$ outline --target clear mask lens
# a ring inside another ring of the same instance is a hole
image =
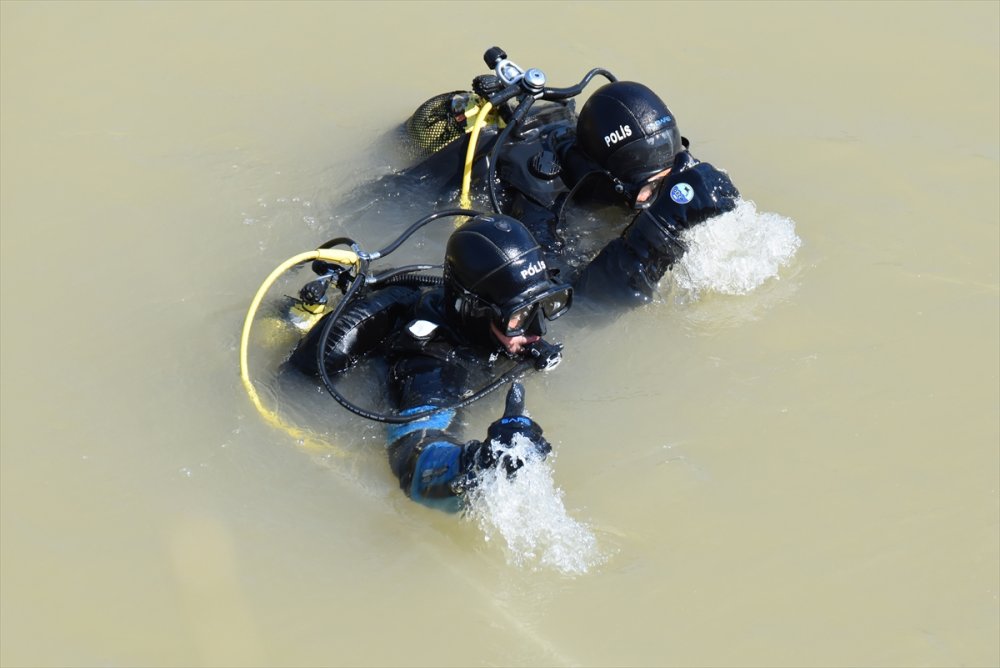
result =
[[[569,307],[571,299],[571,294],[569,290],[562,290],[558,292],[543,298],[540,303],[544,315],[549,321],[557,318],[567,311]]]
[[[508,313],[499,324],[501,329],[508,336],[515,336],[523,334],[532,322],[540,308],[543,316],[549,321],[557,318],[567,311],[572,301],[572,293],[570,288],[563,288],[544,295],[533,301],[518,307]]]
[[[521,307],[511,313],[507,319],[506,328],[508,337],[522,334],[530,322],[537,308],[537,304],[534,303]]]

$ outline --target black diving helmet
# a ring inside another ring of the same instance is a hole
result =
[[[675,117],[661,98],[646,86],[635,82],[621,81],[608,84],[597,90],[586,102],[580,112],[577,125],[577,141],[584,152],[610,174],[623,194],[633,201],[641,188],[655,175],[673,166],[676,157],[684,148]]]
[[[453,233],[448,241],[444,268],[446,312],[467,330],[479,334],[488,334],[486,323],[492,323],[498,331],[508,337],[545,334],[545,320],[553,320],[564,314],[572,304],[572,288],[567,284],[557,282],[550,275],[540,246],[524,225],[515,219],[505,215],[480,215],[464,224]]]

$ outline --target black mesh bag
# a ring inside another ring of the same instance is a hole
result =
[[[466,91],[453,91],[435,96],[420,105],[405,124],[408,135],[417,147],[428,154],[436,152],[465,133],[468,123],[467,114],[477,113],[480,98],[473,93]]]

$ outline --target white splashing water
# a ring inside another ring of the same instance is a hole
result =
[[[734,210],[711,219],[686,231],[684,238],[688,245],[688,251],[673,268],[674,285],[696,297],[702,290],[731,295],[747,294],[772,278],[778,278],[779,269],[789,264],[801,244],[801,239],[795,234],[795,221],[775,213],[758,212],[753,201],[740,200]]]
[[[521,434],[515,434],[510,452],[527,463],[510,480],[501,466],[483,473],[479,485],[467,493],[465,511],[467,517],[477,522],[488,541],[500,535],[504,542],[508,562],[520,567],[551,568],[568,575],[582,574],[607,560],[599,547],[595,536],[588,526],[570,517],[563,503],[563,493],[554,484],[550,461],[542,461],[529,440]]]

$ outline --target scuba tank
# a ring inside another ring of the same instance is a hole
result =
[[[588,72],[577,85],[566,88],[547,88],[545,73],[536,68],[524,69],[512,62],[500,47],[490,47],[482,57],[494,74],[477,76],[473,81],[473,91],[453,91],[432,98],[419,107],[406,123],[407,131],[414,142],[429,154],[440,150],[465,134],[470,135],[463,172],[460,206],[471,208],[470,194],[472,167],[477,158],[479,135],[482,131],[495,136],[487,157],[488,172],[486,178],[491,206],[496,213],[504,213],[496,189],[496,172],[499,153],[509,147],[512,139],[520,141],[542,133],[545,127],[558,123],[575,123],[576,117],[573,99],[580,94],[593,78],[600,75],[612,82],[618,81],[613,74],[602,68],[595,68]],[[527,160],[532,172],[547,180],[558,175],[558,164],[552,155],[540,154]],[[534,107],[536,101],[548,103]]]

